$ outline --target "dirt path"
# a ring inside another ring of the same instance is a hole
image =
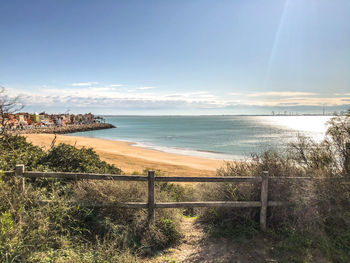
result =
[[[156,258],[151,262],[166,262],[170,263],[181,262],[208,263],[215,263],[213,262],[222,263],[226,262],[239,263],[247,263],[278,262],[268,258],[267,251],[268,246],[262,237],[258,237],[245,241],[232,241],[231,239],[219,238],[220,239],[207,238],[201,225],[197,223],[195,218],[184,218],[182,224],[182,229],[185,234],[183,243],[176,247],[169,249]]]

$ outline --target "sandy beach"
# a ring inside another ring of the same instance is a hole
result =
[[[214,176],[217,169],[221,167],[224,163],[224,161],[218,160],[195,157],[176,154],[163,152],[151,149],[133,146],[132,143],[126,142],[102,139],[75,136],[57,135],[56,144],[61,143],[65,143],[78,146],[78,148],[83,147],[92,147],[99,155],[101,159],[120,168],[126,173],[141,172],[147,168],[164,171],[163,172],[168,175],[181,176]],[[54,138],[54,134],[26,134],[27,139],[35,145],[48,149],[50,146]]]

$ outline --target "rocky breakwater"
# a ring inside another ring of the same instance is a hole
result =
[[[104,129],[117,128],[113,125],[108,123],[94,123],[90,124],[77,124],[62,126],[40,127],[28,129],[23,129],[14,131],[15,133],[22,134],[44,134],[42,133],[49,134],[65,134],[70,133],[87,131],[94,130]]]

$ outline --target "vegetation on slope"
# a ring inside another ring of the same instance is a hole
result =
[[[140,183],[108,182],[81,181],[75,182],[50,179],[38,179],[26,180],[25,192],[22,188],[22,182],[20,178],[6,177],[0,172],[0,240],[0,262],[138,262],[138,256],[149,255],[155,251],[176,243],[182,238],[178,230],[176,214],[171,211],[158,211],[156,224],[151,226],[147,225],[147,211],[126,209],[106,208],[91,209],[86,207],[72,206],[68,202],[74,200],[82,203],[126,201],[145,201],[146,195],[146,185]],[[17,163],[24,163],[27,170],[85,172],[120,174],[121,170],[100,160],[93,150],[84,148],[80,149],[64,144],[54,146],[46,152],[26,141],[24,137],[16,136],[7,136],[0,139],[0,170],[12,170]],[[162,198],[172,198],[160,189]],[[42,201],[51,202],[43,205]]]

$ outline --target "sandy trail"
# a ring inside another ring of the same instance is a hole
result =
[[[185,235],[182,243],[175,247],[168,249],[161,254],[149,260],[148,263],[179,262],[204,263],[255,263],[278,262],[269,257],[268,249],[270,245],[265,242],[261,235],[249,240],[235,240],[223,238],[210,238],[206,236],[203,226],[194,218],[187,218],[183,217],[181,225],[182,231]]]

